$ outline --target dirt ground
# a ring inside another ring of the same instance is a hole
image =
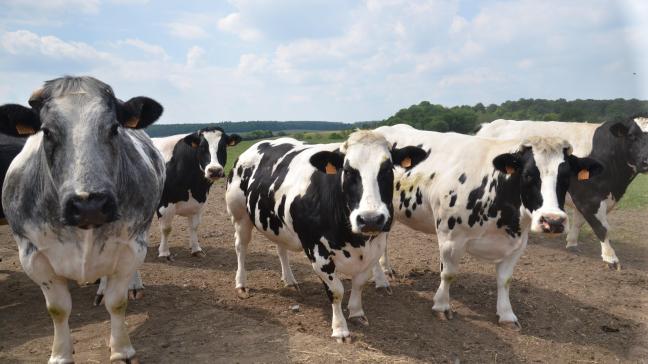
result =
[[[393,295],[387,297],[368,285],[363,294],[364,308],[371,325],[367,327],[350,327],[354,337],[353,344],[338,344],[329,337],[331,309],[323,289],[302,252],[291,254],[292,265],[302,290],[301,295],[281,284],[279,262],[273,245],[255,232],[248,257],[249,283],[253,296],[246,300],[237,300],[234,289],[236,259],[233,244],[233,230],[223,206],[224,186],[220,184],[213,188],[199,234],[207,258],[191,258],[185,219],[176,217],[171,243],[172,254],[177,254],[175,262],[160,261],[156,258],[159,235],[157,223],[153,224],[147,261],[140,269],[146,286],[144,299],[129,303],[127,319],[133,344],[144,363],[284,362],[383,362],[387,363],[414,362],[562,362],[584,363],[648,362],[648,230],[644,230],[648,212],[640,210],[615,211],[612,215],[613,244],[624,268],[620,272],[607,270],[600,258],[600,246],[591,233],[581,233],[581,253],[575,255],[564,250],[564,237],[549,239],[532,236],[528,249],[516,268],[511,293],[513,307],[523,327],[521,334],[498,328],[495,312],[496,286],[493,266],[468,257],[464,259],[459,276],[450,292],[457,318],[448,322],[439,322],[431,309],[433,295],[439,283],[437,242],[434,236],[427,236],[397,224],[391,234],[389,249],[393,264],[399,275],[392,283]],[[53,331],[40,289],[21,270],[15,243],[5,226],[0,228],[0,345],[0,363],[45,362],[49,354]],[[92,307],[96,286],[71,286],[74,307],[70,321],[78,363],[108,362],[109,316],[103,307]],[[295,303],[301,307],[296,313],[289,309]]]

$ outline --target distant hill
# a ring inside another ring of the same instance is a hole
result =
[[[473,106],[467,105],[451,107],[435,104],[425,101],[400,110],[390,117],[382,121],[365,123],[355,123],[355,127],[372,128],[383,125],[408,124],[420,129],[444,132],[451,131],[462,133],[473,133],[479,124],[499,119],[555,121],[592,122],[601,122],[623,118],[639,114],[648,114],[648,101],[618,98],[611,100],[576,99],[568,101],[564,99],[551,100],[541,99],[520,99],[516,101],[507,101],[499,105],[493,104],[486,106],[480,103]]]
[[[154,124],[146,129],[147,133],[152,137],[159,137],[192,132],[196,130],[210,126],[217,126],[229,133],[241,133],[243,134],[255,131],[286,132],[311,131],[335,131],[353,128],[353,124],[338,122],[316,121],[262,121],[228,122],[207,123],[201,124],[197,123],[189,124]]]

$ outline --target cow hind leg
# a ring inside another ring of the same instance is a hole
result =
[[[512,254],[496,265],[497,279],[497,313],[500,326],[514,331],[518,331],[522,328],[517,318],[513,311],[510,301],[509,293],[512,280],[512,276],[515,265],[526,248],[528,236],[523,233],[521,246]]]
[[[571,221],[571,225],[568,233],[566,239],[567,242],[566,247],[569,251],[578,252],[578,241],[580,230],[585,221],[583,216],[577,209],[573,209],[573,215]]]
[[[130,341],[127,328],[125,321],[125,316],[128,299],[128,289],[129,283],[133,275],[129,272],[128,274],[117,274],[107,277],[106,288],[104,294],[105,306],[111,317],[111,326],[110,347],[111,353],[110,358],[111,362],[133,362],[135,355],[135,351]]]
[[[172,261],[173,259],[170,252],[168,244],[169,236],[172,230],[172,222],[174,214],[169,212],[168,212],[159,217],[160,234],[161,238],[160,245],[158,249],[158,257],[167,259],[168,261]]]
[[[281,278],[285,286],[290,287],[294,287],[298,292],[300,291],[298,283],[295,278],[292,271],[289,261],[288,252],[286,248],[280,245],[277,245],[277,251],[279,258],[281,266],[282,274]]]
[[[197,232],[201,219],[201,215],[202,214],[198,213],[187,218],[190,231],[190,241],[191,255],[195,257],[204,257],[207,255],[203,251],[198,241],[198,236]]]
[[[247,218],[243,218],[234,222],[235,230],[235,248],[237,256],[237,269],[235,281],[235,289],[239,298],[244,299],[249,297],[249,291],[247,287],[247,274],[245,266],[245,261],[248,245],[251,239],[251,235],[253,227],[252,222]]]
[[[440,271],[441,281],[439,287],[435,293],[433,309],[437,313],[437,317],[441,320],[449,320],[454,317],[454,313],[450,304],[450,297],[449,292],[451,284],[456,278],[459,268],[460,261],[464,251],[463,245],[457,242],[440,240],[440,250],[441,272]]]
[[[601,243],[601,257],[609,269],[620,270],[621,266],[618,258],[610,243],[609,236],[609,224],[607,220],[607,206],[605,201],[602,201],[596,214],[589,214],[585,216],[586,219],[595,234]]]
[[[352,288],[348,304],[349,316],[349,321],[357,325],[368,326],[369,324],[364,312],[362,305],[362,291],[371,275],[371,270],[367,270],[359,273],[352,277]]]

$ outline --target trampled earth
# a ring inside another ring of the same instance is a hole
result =
[[[452,304],[457,314],[453,321],[439,322],[432,310],[432,297],[439,283],[438,250],[435,237],[419,233],[397,224],[390,234],[389,253],[399,277],[392,281],[393,295],[376,292],[372,285],[366,287],[363,297],[364,308],[370,323],[368,327],[350,326],[354,339],[352,344],[337,344],[330,336],[331,308],[323,288],[302,252],[290,254],[292,265],[302,293],[284,287],[280,279],[280,267],[274,246],[255,232],[248,255],[248,280],[252,295],[248,300],[237,299],[234,288],[236,261],[233,239],[233,228],[225,211],[223,183],[213,186],[199,232],[200,243],[208,256],[199,259],[190,255],[185,219],[176,216],[170,245],[175,262],[157,260],[159,237],[157,222],[152,227],[147,259],[141,270],[146,289],[144,299],[129,303],[127,320],[133,344],[141,361],[146,363],[285,362],[329,363],[334,362],[466,362],[566,362],[581,363],[648,362],[648,232],[645,228],[648,212],[637,208],[611,212],[612,242],[622,265],[622,271],[609,271],[600,258],[600,245],[588,230],[581,233],[581,253],[573,254],[564,249],[564,236],[552,238],[532,236],[528,248],[515,269],[510,301],[523,327],[519,334],[498,327],[495,313],[496,289],[494,266],[466,256],[451,291]],[[17,248],[7,226],[2,226],[0,234],[0,363],[45,362],[49,355],[53,329],[40,288],[23,274],[17,255]],[[109,316],[104,307],[91,306],[97,286],[79,287],[72,282],[73,311],[70,320],[77,363],[108,363]],[[299,304],[297,313],[290,309]]]

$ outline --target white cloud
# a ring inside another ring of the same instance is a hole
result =
[[[201,26],[196,24],[192,24],[183,22],[172,22],[167,24],[167,26],[171,34],[177,37],[187,39],[195,39],[206,38],[208,35],[207,31]]]
[[[42,12],[61,11],[67,11],[71,10],[80,11],[86,13],[99,13],[100,4],[100,0],[5,0],[3,4],[13,9],[14,9]]]
[[[232,13],[222,18],[218,22],[218,28],[226,32],[232,33],[236,35],[241,39],[245,41],[256,41],[261,39],[261,34],[258,30],[251,27],[245,25],[242,20],[240,13]]]
[[[136,38],[134,39],[129,38],[123,41],[118,42],[118,44],[125,44],[139,49],[144,52],[159,58],[166,59],[169,57],[165,50],[160,46],[148,43]]]
[[[194,46],[189,49],[189,50],[186,57],[186,63],[189,68],[194,68],[202,64],[205,51],[204,49],[198,46]]]
[[[66,42],[54,36],[40,36],[27,30],[20,30],[13,32],[7,32],[3,34],[0,40],[0,44],[4,50],[13,55],[42,55],[59,59],[90,60],[109,59],[108,54],[98,51],[90,45],[80,42]]]
[[[237,69],[239,73],[244,74],[251,74],[267,70],[267,67],[269,63],[267,57],[263,56],[259,56],[255,54],[244,54],[240,56],[239,63]]]

